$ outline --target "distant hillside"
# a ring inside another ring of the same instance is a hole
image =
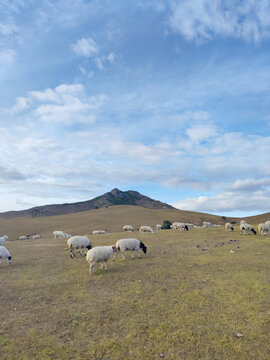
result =
[[[93,199],[81,202],[49,205],[34,207],[26,210],[16,211],[12,211],[0,213],[0,218],[27,217],[40,217],[49,216],[62,215],[109,207],[116,205],[129,205],[140,206],[145,208],[154,209],[174,209],[174,207],[156,200],[154,200],[135,191],[130,190],[128,191],[121,191],[116,188],[111,191],[104,194]]]

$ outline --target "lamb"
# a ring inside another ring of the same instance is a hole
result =
[[[11,257],[9,251],[5,248],[7,247],[1,246],[0,247],[0,265],[4,259],[5,260],[10,264],[11,262]]]
[[[41,235],[33,235],[33,239],[40,239],[41,237]]]
[[[162,230],[162,225],[160,224],[156,224],[156,229],[158,230]]]
[[[234,231],[234,227],[233,226],[231,223],[226,223],[225,226],[225,230],[228,232]]]
[[[116,252],[116,247],[114,246],[98,246],[91,249],[87,252],[86,259],[89,264],[90,264],[89,275],[93,275],[95,265],[100,262],[102,263],[100,269],[104,269],[103,268],[105,262],[105,269],[107,272],[107,262],[114,252]]]
[[[120,251],[122,252],[122,257],[124,261],[125,259],[124,252],[127,251],[132,251],[132,259],[134,259],[134,255],[133,254],[134,250],[136,250],[139,258],[141,257],[140,252],[140,250],[141,248],[146,255],[147,249],[147,247],[141,242],[138,239],[134,238],[123,238],[125,239],[121,239],[116,242],[116,248],[117,252]],[[114,261],[116,257],[116,253],[115,252],[113,259]]]
[[[92,231],[93,236],[94,235],[101,234],[107,234],[107,232],[103,230],[96,230]]]
[[[54,231],[53,234],[55,240],[57,237],[62,238],[66,238],[67,233],[66,235],[63,231]]]
[[[242,224],[240,224],[240,230],[241,236],[243,232],[246,236],[246,231],[249,234],[251,230],[256,236],[256,232],[255,230],[251,225],[246,223],[246,224],[244,223]]]
[[[264,223],[260,223],[258,226],[258,229],[260,236],[263,236],[268,234],[269,236],[270,232],[270,226],[268,224]]]
[[[152,234],[154,233],[153,229],[149,226],[141,226],[139,230],[139,232],[144,233],[152,233]]]
[[[130,225],[124,225],[123,228],[124,231],[129,232],[133,232],[134,231],[134,227]]]
[[[7,237],[9,236],[5,235],[1,237],[0,238],[0,245],[4,245],[2,244],[9,238]]]
[[[67,244],[70,251],[70,257],[72,258],[76,256],[75,252],[73,251],[76,249],[80,249],[80,254],[82,257],[82,249],[84,249],[84,254],[86,257],[86,247],[89,251],[92,248],[91,243],[87,236],[80,236],[76,235],[78,236],[73,236],[68,239]]]

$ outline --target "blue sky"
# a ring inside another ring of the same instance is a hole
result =
[[[38,2],[29,0],[5,0],[0,3],[0,120],[0,211],[17,210],[39,205],[87,200],[117,187],[123,190],[134,189],[146,195],[169,203],[181,209],[207,212],[224,215],[245,216],[270,211],[270,100],[270,0],[231,1],[227,0],[124,1],[42,0]]]

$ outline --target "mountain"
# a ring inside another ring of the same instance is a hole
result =
[[[25,217],[34,217],[49,216],[62,215],[97,209],[110,207],[116,205],[131,205],[138,206],[151,209],[174,209],[174,207],[162,202],[155,200],[143,195],[138,192],[130,190],[128,191],[121,191],[116,188],[111,191],[104,194],[93,199],[81,202],[60,204],[56,204],[34,207],[29,209],[18,211],[11,211],[0,213],[0,218]]]

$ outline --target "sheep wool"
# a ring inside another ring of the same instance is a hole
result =
[[[9,238],[7,237],[9,236],[5,235],[1,237],[0,238],[0,245],[4,245],[2,244]]]
[[[104,263],[105,265],[105,269],[107,272],[107,262],[114,252],[116,252],[116,247],[114,246],[98,246],[91,249],[87,252],[86,259],[89,264],[90,264],[89,275],[93,275],[94,271],[94,268],[97,263],[101,262],[101,266],[100,269],[103,269]]]
[[[75,252],[74,251],[75,249],[79,249],[80,250],[80,254],[82,257],[82,249],[84,249],[84,254],[86,257],[86,249],[90,250],[92,248],[91,243],[87,236],[82,236],[76,235],[78,236],[73,236],[68,239],[67,244],[68,247],[70,251],[70,257],[72,258],[76,256]]]
[[[4,259],[5,260],[10,264],[11,262],[11,257],[9,252],[6,247],[2,246],[0,246],[0,265]]]
[[[118,251],[116,252],[121,251],[123,260],[125,260],[125,256],[124,255],[125,251],[132,251],[132,259],[134,259],[134,253],[133,255],[134,250],[136,250],[139,258],[141,257],[140,252],[140,250],[141,248],[146,255],[147,249],[147,247],[141,242],[138,239],[134,238],[123,238],[125,239],[121,239],[116,242],[116,249]],[[114,261],[116,257],[116,253],[115,252],[113,259]]]

